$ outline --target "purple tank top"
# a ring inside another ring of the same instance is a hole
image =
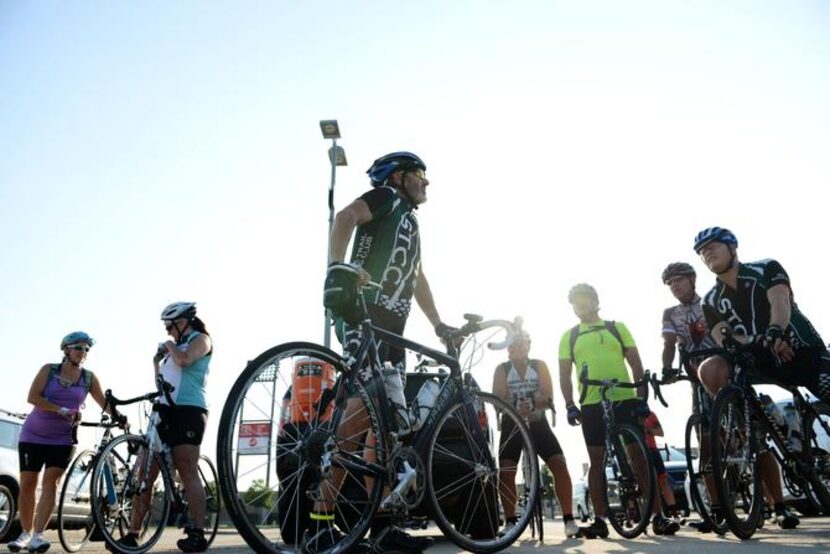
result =
[[[19,441],[39,444],[54,445],[72,445],[72,422],[56,413],[48,411],[35,407],[25,420],[20,434]],[[87,387],[85,382],[86,372],[82,372],[80,381],[68,387],[61,386],[58,375],[59,371],[52,370],[50,374],[43,395],[49,401],[62,407],[79,410],[87,395]]]

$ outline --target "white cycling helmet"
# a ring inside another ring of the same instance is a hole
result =
[[[511,345],[517,342],[525,341],[529,343],[531,342],[531,338],[529,333],[525,329],[521,329],[514,334],[511,341]]]
[[[170,321],[183,318],[189,320],[196,316],[196,304],[193,302],[176,302],[165,307],[161,314],[161,321]]]

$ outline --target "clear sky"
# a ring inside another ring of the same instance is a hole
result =
[[[660,315],[674,300],[659,279],[665,264],[682,259],[696,265],[701,292],[714,281],[690,249],[693,236],[702,226],[727,225],[739,236],[742,260],[775,257],[790,271],[796,299],[824,336],[830,339],[830,312],[826,292],[827,184],[830,180],[830,10],[826,2],[700,1],[378,2],[61,2],[0,0],[0,347],[3,353],[1,408],[25,411],[27,389],[41,364],[59,360],[58,341],[68,330],[85,329],[99,340],[87,364],[122,397],[151,389],[151,356],[164,334],[158,313],[171,300],[195,300],[216,344],[208,391],[212,408],[206,447],[211,451],[225,394],[247,361],[271,345],[291,340],[323,340],[321,294],[325,268],[329,166],[318,120],[338,118],[350,166],[339,170],[335,204],[342,207],[369,187],[364,171],[378,155],[401,148],[418,152],[428,164],[429,200],[419,211],[424,265],[444,321],[457,325],[466,311],[497,319],[522,315],[533,338],[533,353],[555,367],[559,338],[575,321],[565,296],[571,284],[588,280],[599,290],[604,318],[625,321],[638,343],[647,367],[660,368]],[[658,409],[672,443],[680,444],[690,401],[685,388],[670,394],[671,410]],[[561,422],[556,430],[576,466],[584,457],[580,433]],[[416,310],[407,331],[411,339],[437,344],[425,316]],[[473,373],[487,384],[503,353],[490,353]]]

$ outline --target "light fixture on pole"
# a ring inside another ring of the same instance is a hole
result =
[[[332,145],[328,151],[329,160],[331,165],[331,178],[328,196],[329,218],[327,245],[327,266],[331,261],[330,257],[331,235],[333,226],[334,212],[334,193],[336,178],[336,170],[337,166],[347,166],[347,162],[345,152],[343,148],[337,145],[337,139],[341,138],[339,126],[337,120],[320,120],[320,126],[324,139],[331,139]],[[326,347],[330,347],[331,337],[331,322],[327,311],[325,317],[324,344]]]

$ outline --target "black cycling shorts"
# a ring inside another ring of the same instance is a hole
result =
[[[197,446],[201,445],[207,422],[207,410],[194,406],[185,406],[179,405],[171,407],[166,405],[156,404],[153,409],[158,412],[161,420],[157,428],[161,440],[171,448],[181,445],[192,445]]]
[[[362,328],[358,325],[351,326],[338,318],[335,322],[335,332],[343,347],[343,357],[347,360],[356,354],[363,339]],[[406,319],[375,305],[369,305],[368,311],[373,325],[390,332],[402,336],[406,325]],[[381,364],[388,362],[399,371],[403,383],[406,384],[406,356],[403,348],[386,343],[378,340],[378,357]],[[370,376],[366,374],[360,374],[361,381],[365,383],[369,381]]]
[[[581,407],[582,415],[582,433],[587,447],[605,447],[605,427],[601,402]],[[613,409],[616,425],[629,424],[641,433],[644,433],[642,419],[634,413],[642,401],[638,399],[630,399],[616,402]]]
[[[765,348],[753,349],[750,355],[753,365],[751,375],[751,382],[781,384],[806,387],[821,400],[830,402],[830,356],[825,348],[818,347],[805,347],[797,350],[792,361],[780,364],[769,349]]]
[[[18,442],[18,449],[20,471],[29,471],[38,472],[45,466],[46,468],[57,467],[65,470],[69,466],[74,454],[74,446],[70,445],[51,445],[27,442]]]
[[[539,456],[545,461],[549,460],[552,456],[562,455],[563,451],[549,424],[546,419],[530,421],[529,428],[532,442]],[[504,418],[502,422],[499,449],[499,459],[504,460],[510,460],[518,462],[521,453],[522,445],[521,435],[516,429],[512,420]]]

